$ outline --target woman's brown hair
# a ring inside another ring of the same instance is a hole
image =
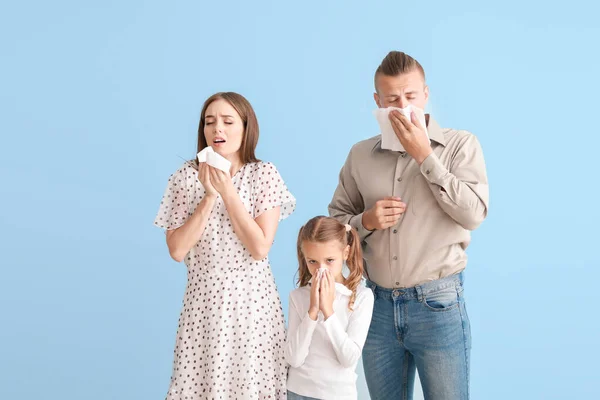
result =
[[[353,292],[349,302],[349,308],[352,309],[356,296],[357,289],[361,282],[363,274],[363,260],[360,240],[357,231],[352,228],[347,232],[346,226],[332,217],[318,216],[309,220],[300,230],[297,242],[297,253],[299,266],[298,271],[299,276],[298,281],[299,287],[306,286],[312,277],[302,251],[302,246],[305,241],[311,242],[322,243],[332,241],[337,241],[342,247],[351,246],[346,264],[350,272],[349,276],[345,280],[344,285]]]

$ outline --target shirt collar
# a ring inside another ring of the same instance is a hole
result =
[[[430,114],[426,114],[428,134],[431,140],[436,142],[444,146],[446,145],[446,140],[443,133],[442,129],[434,118]],[[381,134],[375,144],[372,150],[381,150]]]

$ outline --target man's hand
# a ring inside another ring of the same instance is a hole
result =
[[[419,165],[433,152],[431,145],[424,128],[421,125],[414,112],[411,112],[411,121],[408,120],[403,114],[396,110],[392,110],[389,114],[389,118],[393,129],[405,150],[412,156]]]
[[[372,231],[378,229],[386,229],[396,224],[400,217],[406,211],[406,204],[402,202],[399,197],[385,197],[384,199],[377,201],[373,207],[363,213],[362,220],[363,226],[368,230]]]

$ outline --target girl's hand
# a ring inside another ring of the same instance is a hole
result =
[[[313,321],[317,320],[319,309],[319,297],[320,281],[319,276],[317,273],[316,276],[313,276],[311,285],[310,298],[309,316]]]
[[[204,162],[199,164],[198,173],[198,179],[201,183],[205,190],[207,196],[212,196],[216,197],[218,194],[217,190],[214,187],[211,182],[209,172],[210,167]]]
[[[323,274],[320,283],[320,294],[319,301],[320,309],[323,314],[325,320],[329,318],[333,313],[333,302],[335,298],[335,282],[329,270],[326,270]]]

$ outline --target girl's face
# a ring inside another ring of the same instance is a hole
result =
[[[302,252],[311,275],[315,277],[319,268],[327,268],[336,282],[343,283],[344,279],[342,274],[343,264],[348,257],[349,253],[349,246],[344,246],[336,240],[325,242],[319,242],[305,241],[302,245]]]
[[[219,99],[212,102],[207,108],[205,114],[205,118],[204,133],[207,144],[212,147],[214,151],[226,158],[231,160],[237,156],[241,146],[244,132],[244,125],[242,119],[235,109],[226,101]]]

